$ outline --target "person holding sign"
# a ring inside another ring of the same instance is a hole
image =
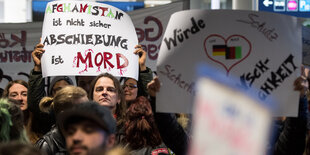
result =
[[[117,120],[117,125],[118,129],[122,128],[127,106],[125,102],[135,99],[139,93],[138,94],[137,84],[139,83],[140,90],[142,90],[141,94],[147,96],[146,89],[146,85],[152,77],[152,71],[145,66],[146,56],[146,52],[143,50],[141,45],[137,45],[136,44],[134,54],[140,55],[139,60],[139,66],[140,70],[139,75],[139,82],[134,79],[130,78],[126,79],[126,81],[131,81],[130,88],[134,92],[127,92],[127,99],[125,99],[124,91],[119,82],[117,78],[112,75],[108,73],[104,73],[99,75],[93,80],[90,88],[89,97],[90,99],[95,101],[104,106],[109,107],[112,111]]]
[[[284,126],[282,127],[283,129],[278,131],[278,136],[271,152],[276,155],[281,154],[291,154],[302,155],[305,149],[306,144],[307,120],[308,101],[307,100],[306,94],[309,90],[309,87],[308,82],[305,77],[301,76],[302,77],[297,78],[294,83],[294,90],[296,90],[300,92],[300,98],[299,103],[298,116],[296,117],[288,117],[282,122],[281,120],[280,125]]]
[[[306,127],[307,119],[307,100],[305,95],[308,90],[308,86],[305,82],[307,81],[302,77],[298,77],[294,83],[294,90],[299,91],[300,93],[299,108],[299,112],[298,117],[287,117],[283,123],[283,131],[278,128],[276,140],[271,144],[271,148],[268,149],[268,152],[272,154],[302,154],[305,148]],[[189,140],[188,136],[182,128],[176,121],[174,117],[167,113],[155,113],[155,119],[162,138],[166,145],[170,148],[177,154],[186,154],[186,152]],[[148,90],[151,97],[151,103],[155,104],[155,97],[160,88],[160,83],[157,77],[148,84]]]
[[[120,127],[123,123],[125,116],[126,105],[124,97],[124,94],[122,89],[120,83],[117,78],[112,75],[108,73],[104,73],[99,75],[92,81],[91,88],[89,95],[90,100],[92,100],[99,103],[100,105],[108,107],[112,112],[112,113],[117,120],[117,129],[121,128]]]
[[[134,53],[139,55],[139,79],[138,81],[132,78],[126,78],[124,81],[123,87],[126,102],[128,107],[129,102],[134,100],[139,96],[148,96],[146,85],[153,79],[152,70],[145,65],[146,63],[146,53],[143,49],[141,45],[137,45]]]
[[[155,120],[156,123],[162,139],[166,146],[170,148],[175,154],[180,155],[186,155],[189,142],[189,137],[182,126],[178,123],[176,118],[175,115],[168,113],[159,113],[155,112],[156,94],[158,92],[159,92],[161,86],[158,77],[155,77],[152,81],[148,83],[147,88],[148,92],[150,96],[150,102],[152,106],[153,111]]]
[[[44,45],[40,43],[35,46],[35,48],[32,53],[32,57],[34,62],[34,68],[31,70],[29,78],[29,82],[28,99],[29,110],[33,113],[35,118],[36,118],[34,124],[34,132],[41,134],[39,135],[43,135],[48,132],[51,128],[55,121],[53,113],[44,113],[40,111],[39,107],[39,103],[41,99],[45,96],[46,96],[45,89],[45,80],[42,76],[41,62],[41,58],[45,51],[44,49]],[[52,80],[50,88],[48,90],[48,95],[53,97],[56,93],[58,91],[62,88],[68,85],[73,85],[73,83],[69,77],[65,76],[58,76],[60,77],[56,77]]]

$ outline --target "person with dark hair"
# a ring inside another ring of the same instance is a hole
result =
[[[54,123],[55,125],[55,117],[53,113],[54,112],[49,113],[45,113],[40,111],[39,107],[39,103],[42,98],[48,95],[49,96],[53,97],[56,93],[58,91],[62,88],[68,85],[73,85],[72,81],[69,77],[65,76],[54,77],[51,82],[47,92],[47,94],[45,90],[45,80],[42,75],[41,64],[41,60],[42,54],[46,51],[43,49],[44,45],[39,43],[36,46],[32,53],[32,57],[34,62],[34,68],[31,70],[29,78],[28,101],[28,105],[29,109],[32,113],[35,118],[35,119],[32,125],[33,131],[40,134],[41,135],[43,135],[48,132],[51,128]]]
[[[154,111],[153,111],[156,124],[163,141],[167,147],[168,147],[177,155],[186,155],[189,143],[189,136],[185,131],[185,130],[177,121],[175,114],[167,113],[158,113]],[[150,94],[150,102],[153,110],[155,110],[156,109],[155,105],[156,101],[156,94],[160,89],[160,82],[157,76],[147,85],[149,96]]]
[[[95,102],[90,101],[76,105],[72,108],[65,111],[59,115],[58,121],[58,125],[60,129],[66,140],[67,149],[70,155],[77,154],[83,155],[90,154],[100,154],[113,147],[115,140],[116,122],[112,115],[111,111],[108,107],[102,106]]]
[[[91,89],[89,93],[89,98],[94,101],[100,104],[100,105],[108,107],[112,112],[117,121],[117,127],[121,126],[124,120],[125,115],[126,105],[122,88],[121,89],[120,83],[117,78],[112,75],[108,73],[104,73],[99,75],[93,80],[91,85]]]
[[[23,113],[20,108],[18,104],[17,105],[18,101],[10,99],[9,100],[7,99],[1,98],[0,101],[0,142],[4,142],[17,141],[24,143],[28,143],[29,142],[28,138],[26,134],[26,131],[24,127]]]
[[[132,154],[138,154],[144,155],[155,154],[171,154],[167,147],[163,143],[155,122],[151,106],[147,98],[141,96],[132,101],[129,107],[126,112],[126,120],[124,128],[125,130],[125,135],[123,139],[122,138],[122,143],[127,147],[132,150]]]
[[[65,110],[68,109],[72,108],[75,104],[79,104],[83,102],[88,101],[87,94],[82,88],[74,86],[66,86],[60,90],[55,94],[54,98],[49,97],[45,97],[41,100],[40,104],[42,111],[46,111],[47,112],[51,111],[55,112],[55,117],[56,117]],[[36,142],[35,146],[48,155],[61,154],[67,154],[66,146],[65,144],[65,140],[63,136],[60,132],[56,125],[53,125],[52,129]]]
[[[67,76],[57,76],[53,78],[50,84],[50,86],[48,92],[48,96],[49,96],[53,97],[56,93],[58,91],[62,88],[68,85],[73,85],[73,83],[71,79]]]
[[[0,144],[0,155],[44,155],[39,150],[32,146],[32,145],[19,142],[15,141],[7,143],[4,143]]]
[[[134,53],[139,55],[139,74],[138,81],[132,78],[124,78],[123,88],[126,102],[128,103],[133,100],[140,96],[144,96],[146,97],[148,96],[147,89],[147,85],[153,78],[153,73],[151,69],[147,67],[146,66],[146,53],[143,49],[141,45],[137,45]]]
[[[274,143],[271,144],[271,150],[267,150],[272,154],[277,155],[290,155],[292,154],[297,155],[301,155],[304,153],[306,144],[307,124],[308,102],[306,97],[306,93],[309,91],[309,87],[308,82],[305,77],[298,77],[294,82],[294,90],[300,92],[300,95],[298,111],[298,116],[296,117],[286,117],[284,121],[277,121],[277,123],[275,126],[277,129],[275,136],[276,135]]]
[[[91,83],[93,79],[95,79],[96,76],[75,76],[75,78],[77,86],[81,87],[82,88],[87,92],[89,92],[91,88]]]

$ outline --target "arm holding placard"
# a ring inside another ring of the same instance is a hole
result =
[[[306,96],[306,93],[308,89],[308,84],[307,80],[303,77],[299,77],[294,81],[295,90],[300,91],[300,96],[298,112],[298,117],[287,117],[283,123],[283,129],[280,133],[278,138],[274,146],[274,153],[275,155],[280,154],[289,154],[302,155],[305,149],[307,125],[307,114],[308,104]]]
[[[150,94],[150,100],[154,114],[155,120],[156,123],[161,136],[163,140],[167,147],[168,147],[177,155],[185,155],[187,152],[188,145],[189,141],[189,137],[188,136],[181,125],[177,122],[175,115],[168,113],[156,113],[155,110],[155,104],[156,100],[155,95],[156,97],[156,92],[158,92],[160,88],[160,83],[157,77],[156,77],[147,85],[149,96]]]
[[[40,134],[44,134],[49,131],[51,127],[55,122],[53,115],[45,113],[40,111],[39,107],[39,103],[42,98],[47,95],[46,94],[44,89],[45,85],[45,82],[42,76],[41,67],[41,57],[44,52],[44,48],[43,50],[44,45],[42,44],[37,44],[33,52],[32,51],[32,56],[34,63],[34,68],[31,70],[29,79],[28,98],[28,106],[29,110],[33,113],[34,117],[35,118],[33,124],[32,122],[33,129],[35,132],[39,132]]]
[[[153,74],[151,69],[146,66],[146,60],[147,54],[145,50],[143,49],[141,45],[136,45],[135,48],[134,54],[138,54],[139,56],[139,75],[137,83],[138,87],[138,95],[136,96],[148,96],[147,89],[147,85],[153,78]]]

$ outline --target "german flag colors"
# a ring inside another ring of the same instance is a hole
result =
[[[242,56],[242,52],[241,54],[242,49],[241,46],[229,47],[228,47],[225,45],[213,45],[213,50],[212,55],[215,56],[225,56],[226,59],[240,59]]]

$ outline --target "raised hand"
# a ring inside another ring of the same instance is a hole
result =
[[[42,54],[46,51],[43,49],[44,45],[40,43],[39,44],[38,43],[32,53],[32,57],[34,62],[34,71],[41,71],[41,60]]]
[[[134,54],[138,54],[139,56],[139,61],[140,71],[142,71],[146,70],[146,64],[145,66],[146,58],[146,51],[144,51],[141,45],[136,45],[135,47],[136,51],[135,49]]]
[[[158,78],[159,77],[155,77],[152,81],[147,84],[147,89],[150,96],[155,97],[157,92],[159,92],[160,88],[160,82]]]

